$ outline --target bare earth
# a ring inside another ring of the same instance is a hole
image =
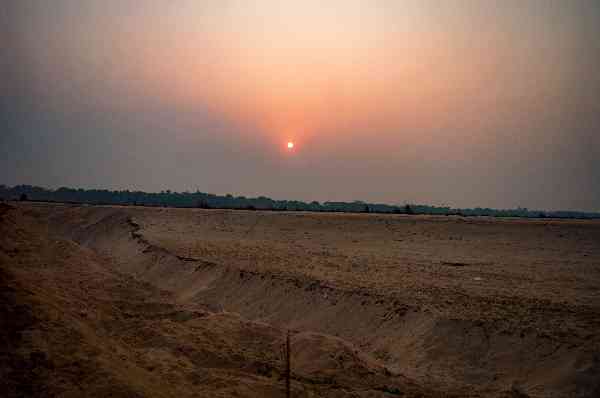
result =
[[[351,214],[300,213],[0,203],[0,391],[11,397],[29,396],[196,397],[285,397],[281,349],[286,329],[292,329],[292,397],[463,397],[600,397],[600,222]]]

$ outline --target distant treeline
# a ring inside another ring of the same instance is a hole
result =
[[[89,189],[76,189],[63,187],[55,190],[29,185],[19,185],[12,187],[0,185],[0,200],[26,200],[104,205],[126,205],[221,209],[269,210],[276,211],[300,211],[407,214],[442,215],[543,218],[600,219],[600,213],[569,211],[541,211],[522,208],[501,210],[488,208],[479,208],[457,209],[446,207],[410,204],[398,205],[367,203],[361,201],[345,202],[307,202],[292,200],[275,200],[264,196],[253,198],[228,194],[224,196],[200,192],[173,192],[169,190],[153,193],[126,190],[120,191]]]

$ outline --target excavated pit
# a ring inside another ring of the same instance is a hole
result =
[[[251,321],[235,313],[181,297],[176,292],[185,286],[198,292],[198,283],[211,284],[208,269],[216,264],[182,258],[145,240],[135,222],[120,209],[111,209],[18,204],[0,207],[0,322],[0,387],[5,397],[40,396],[182,397],[277,397],[284,396],[284,356],[282,352],[286,330],[264,322]],[[381,397],[399,395],[409,397],[440,397],[448,394],[421,385],[402,375],[394,373],[346,340],[314,331],[292,330],[292,359],[291,390],[294,397]],[[199,278],[184,283],[181,278],[193,274]]]
[[[179,251],[164,247],[146,236],[144,227],[154,219],[159,224],[165,209],[93,208],[65,208],[49,213],[50,224],[63,235],[110,258],[126,273],[160,288],[173,292],[179,302],[199,304],[211,311],[235,312],[248,319],[277,327],[336,336],[348,341],[395,372],[401,373],[433,388],[470,394],[495,395],[516,393],[542,397],[565,396],[593,397],[600,392],[600,358],[596,331],[600,329],[600,313],[597,301],[581,304],[576,300],[562,303],[540,297],[513,297],[505,294],[473,295],[452,287],[437,286],[403,292],[395,290],[387,292],[373,287],[315,278],[310,275],[252,266],[251,261],[230,262],[186,254],[184,244]],[[471,263],[464,261],[439,261],[440,265],[467,269]],[[257,219],[251,228],[263,221],[260,213],[246,212]],[[195,210],[170,210],[174,212],[199,212]],[[207,236],[197,236],[198,241]]]

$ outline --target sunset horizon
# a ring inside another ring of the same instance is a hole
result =
[[[168,185],[177,191],[200,185],[204,191],[318,200],[406,201],[468,207],[483,205],[498,208],[519,207],[597,211],[600,206],[599,100],[600,78],[595,71],[599,61],[600,7],[589,1],[509,1],[501,4],[463,0],[454,3],[369,1],[295,2],[264,1],[192,2],[76,2],[65,0],[50,3],[9,1],[5,14],[8,23],[7,94],[3,106],[8,117],[8,130],[2,137],[1,182],[9,185],[86,186],[157,191]],[[293,139],[295,149],[285,148]]]
[[[600,0],[1,0],[0,23],[0,396],[8,398],[82,397],[99,398],[384,398],[394,396],[409,398],[600,398]]]

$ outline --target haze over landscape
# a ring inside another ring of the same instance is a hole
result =
[[[596,0],[253,0],[3,0],[0,11],[0,396],[8,398],[77,397],[146,398],[238,397],[253,398],[600,398],[600,2]]]
[[[303,200],[357,200],[392,203],[406,202],[468,207],[600,210],[600,73],[600,7],[596,1],[383,1],[187,1],[7,1],[2,6],[2,77],[1,113],[5,124],[0,139],[0,182],[9,185],[24,184],[156,191],[172,189]],[[296,143],[292,151],[287,149],[288,140]]]

